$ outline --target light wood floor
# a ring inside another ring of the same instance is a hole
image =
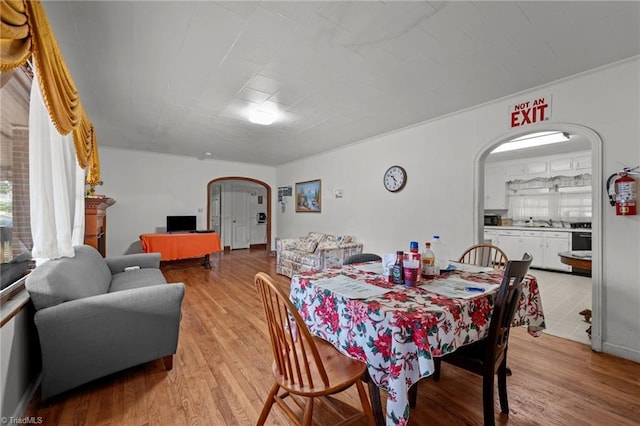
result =
[[[289,280],[275,273],[275,260],[264,251],[254,252],[244,250],[215,256],[211,272],[194,263],[162,267],[169,282],[183,281],[187,288],[183,309],[180,340],[172,371],[166,372],[159,360],[123,371],[73,390],[42,403],[37,394],[24,416],[42,416],[44,425],[251,425],[255,423],[272,382],[270,346],[266,332],[262,309],[253,285],[253,275],[258,271],[268,272],[284,288],[288,288]],[[592,352],[586,345],[546,335],[534,339],[521,329],[514,329],[511,335],[509,361],[513,374],[508,380],[510,415],[496,414],[497,425],[637,425],[640,417],[640,364]],[[481,382],[479,378],[446,364],[439,383],[426,379],[420,383],[417,408],[411,411],[409,425],[473,425],[482,423]],[[289,425],[283,413],[274,406],[266,424]],[[340,401],[359,408],[355,389],[346,392]],[[333,425],[330,418],[320,416],[320,425]]]

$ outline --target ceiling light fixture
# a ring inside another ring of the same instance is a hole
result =
[[[514,139],[495,148],[491,153],[495,153],[521,149],[556,143],[568,141],[570,139],[568,133],[555,131],[547,131],[545,132],[539,132],[530,134]]]
[[[262,110],[254,110],[249,113],[249,121],[256,124],[267,125],[271,125],[277,118],[276,113]]]

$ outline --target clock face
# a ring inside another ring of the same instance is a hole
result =
[[[392,166],[385,172],[384,177],[384,185],[386,189],[392,192],[397,192],[401,190],[405,185],[407,180],[407,176],[406,172],[402,167],[398,166]]]

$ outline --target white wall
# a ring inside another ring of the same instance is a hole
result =
[[[41,366],[40,357],[40,351],[37,332],[33,320],[34,310],[32,305],[28,304],[23,309],[0,328],[0,416],[3,420],[9,417],[20,417],[26,408],[34,393],[39,380]],[[7,302],[8,305],[18,303],[17,299]],[[27,298],[26,294],[15,298]]]
[[[199,160],[186,157],[100,147],[101,173],[104,186],[98,187],[96,192],[106,195],[116,200],[115,204],[107,209],[107,256],[141,251],[139,239],[140,234],[164,231],[167,215],[197,215],[197,229],[207,229],[207,184],[213,179],[232,176],[247,177],[262,181],[274,188],[275,178],[275,171],[274,167],[212,160]],[[272,222],[272,234],[276,235],[277,226]],[[272,200],[272,205],[276,205],[276,200]]]
[[[286,212],[275,209],[278,237],[305,235],[309,230],[353,234],[364,243],[364,251],[383,253],[407,248],[411,240],[425,241],[438,232],[454,254],[474,243],[473,226],[474,159],[489,143],[509,131],[508,106],[522,100],[551,93],[553,97],[552,122],[574,123],[593,129],[603,140],[603,177],[622,169],[621,165],[640,165],[640,58],[630,60],[409,128],[403,129],[334,151],[281,166],[277,170],[277,187],[313,179],[322,179],[322,214],[295,213],[293,199],[289,198]],[[604,351],[640,361],[640,216],[617,217],[603,196],[603,331]],[[392,195],[383,188],[382,177],[385,170],[396,163],[408,171],[408,183],[401,192]],[[334,187],[343,189],[344,197],[337,199],[333,197]],[[593,183],[603,189],[604,182]]]
[[[422,243],[438,232],[447,243],[451,253],[458,253],[474,242],[473,227],[474,158],[492,141],[509,132],[508,106],[520,100],[551,93],[553,97],[552,122],[575,123],[593,129],[603,140],[603,177],[621,169],[621,164],[640,165],[640,58],[627,61],[419,125],[387,134],[337,150],[281,166],[277,168],[217,161],[203,161],[175,156],[101,148],[102,177],[106,184],[98,189],[118,202],[107,210],[108,224],[107,246],[109,255],[124,253],[137,246],[139,234],[153,231],[164,226],[166,214],[198,214],[200,227],[206,227],[206,185],[212,179],[228,176],[244,176],[264,181],[272,187],[272,238],[302,235],[312,230],[356,235],[367,251],[382,253],[407,248],[410,240],[418,240]],[[617,218],[603,196],[603,350],[640,362],[640,216]],[[322,213],[296,213],[292,197],[288,197],[286,212],[282,213],[277,202],[277,187],[322,178]],[[408,184],[401,192],[392,195],[382,187],[382,174],[394,163],[403,166],[408,172]],[[343,189],[344,198],[333,198],[335,188]]]

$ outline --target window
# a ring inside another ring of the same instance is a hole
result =
[[[2,295],[6,294],[6,289],[26,274],[31,264],[32,241],[30,223],[29,174],[29,100],[33,75],[27,65],[1,74],[0,105],[1,126],[0,131],[0,271]]]

